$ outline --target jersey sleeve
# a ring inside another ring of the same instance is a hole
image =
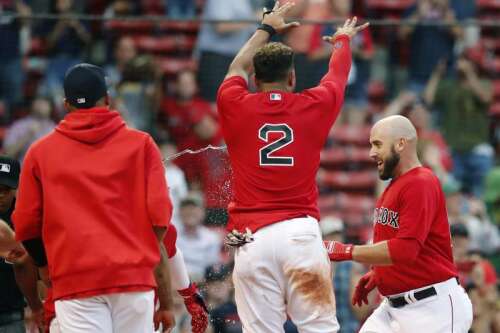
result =
[[[30,148],[24,160],[21,173],[15,208],[12,217],[16,232],[16,241],[23,241],[37,238],[41,238],[42,234],[43,198],[42,184],[40,178],[40,171],[36,159],[34,149]]]
[[[153,226],[167,227],[170,223],[172,212],[172,204],[169,196],[167,183],[165,175],[165,171],[161,156],[159,149],[149,135],[146,144],[146,161],[145,165],[146,183],[146,200],[148,215]]]
[[[314,98],[324,101],[326,110],[334,110],[334,112],[338,113],[343,102],[343,97],[352,61],[351,57],[350,38],[346,35],[339,35],[333,43],[333,49],[329,64],[328,71],[321,80],[318,86],[307,90],[303,93]]]
[[[168,228],[165,236],[163,240],[164,245],[169,259],[175,256],[177,249],[176,250],[177,231],[175,225],[171,224],[170,224]]]
[[[248,86],[246,81],[243,77],[239,76],[231,76],[223,81],[223,82],[219,88],[217,95],[217,106],[218,112],[222,114],[230,110],[235,110],[238,109],[234,107],[234,103],[244,98],[248,93]]]
[[[396,237],[402,239],[416,239],[422,247],[429,233],[433,221],[436,214],[437,204],[439,201],[438,192],[435,187],[438,186],[436,183],[425,180],[418,180],[410,183],[402,189],[400,199],[399,222],[399,229]]]

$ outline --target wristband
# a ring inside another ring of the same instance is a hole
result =
[[[275,35],[276,34],[276,30],[270,25],[266,24],[261,24],[257,29],[257,30],[261,30],[266,31],[269,35],[271,37]]]

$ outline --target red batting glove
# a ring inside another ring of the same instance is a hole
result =
[[[360,278],[356,286],[355,291],[352,297],[352,305],[362,306],[362,303],[368,304],[368,295],[376,286],[376,281],[374,272],[371,270]]]
[[[203,333],[206,331],[208,324],[208,310],[202,297],[197,288],[196,284],[191,283],[189,287],[178,292],[183,298],[186,308],[192,318],[191,323],[192,333]]]
[[[331,261],[345,261],[352,260],[352,255],[353,247],[355,247],[351,244],[344,244],[340,242],[336,241],[324,241],[324,245],[327,249],[328,255]]]

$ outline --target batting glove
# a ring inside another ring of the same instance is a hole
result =
[[[195,283],[191,283],[189,287],[178,292],[183,298],[186,308],[192,318],[191,323],[192,333],[203,333],[206,331],[208,324],[208,310],[203,298],[199,292]]]
[[[331,261],[345,261],[352,260],[352,255],[353,247],[355,247],[351,244],[344,244],[340,242],[334,241],[324,241],[324,245],[327,249],[328,255]]]
[[[253,241],[254,241],[254,238],[252,233],[250,229],[246,228],[246,229],[245,233],[242,233],[236,230],[234,230],[227,234],[224,240],[225,245],[229,247],[240,247],[244,245]]]
[[[371,270],[359,279],[354,292],[352,299],[352,305],[362,306],[362,303],[368,304],[368,295],[376,286],[376,281],[374,272]]]

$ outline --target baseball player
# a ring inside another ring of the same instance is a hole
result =
[[[19,192],[13,217],[17,240],[22,243],[45,277],[48,270],[58,321],[63,332],[123,333],[153,332],[153,317],[156,323],[161,322],[166,333],[174,326],[168,264],[162,240],[171,219],[171,206],[160,151],[148,134],[127,128],[119,113],[110,109],[103,69],[89,64],[79,64],[69,69],[64,78],[65,107],[69,112],[53,132],[33,144],[27,152],[20,178]],[[156,288],[161,307],[154,313],[154,288]]]
[[[218,92],[217,105],[233,172],[234,201],[228,206],[230,217],[228,229],[234,231],[227,236],[227,244],[236,246],[234,274],[235,298],[244,333],[271,333],[282,332],[287,313],[301,332],[336,332],[339,328],[335,313],[335,303],[330,275],[330,266],[322,242],[318,222],[316,174],[319,166],[320,152],[343,103],[343,95],[351,63],[350,38],[368,25],[356,26],[356,18],[347,21],[335,34],[325,39],[334,45],[328,72],[317,87],[294,94],[295,78],[292,49],[280,43],[268,43],[270,37],[276,33],[283,33],[299,24],[295,22],[285,23],[284,18],[294,4],[288,3],[281,7],[277,1],[272,11],[265,11],[261,25],[236,56]],[[248,80],[253,68],[258,93],[249,93]]]
[[[170,225],[163,241],[169,259],[171,279],[173,289],[177,290],[178,294],[182,297],[187,310],[192,318],[191,323],[192,333],[205,333],[208,325],[208,311],[204,301],[195,284],[190,282],[186,267],[184,261],[182,253],[176,246],[177,231],[174,225]],[[55,319],[56,314],[50,288],[49,288],[49,294],[44,304],[46,329],[46,333],[61,333],[59,322]]]
[[[422,166],[417,156],[417,134],[415,128],[407,118],[400,116],[392,116],[383,119],[376,123],[371,130],[370,141],[371,146],[370,155],[377,164],[379,175],[382,180],[392,180],[377,202],[373,219],[374,227],[373,245],[355,246],[334,241],[326,242],[330,258],[334,261],[352,260],[373,265],[372,269],[360,279],[352,300],[353,304],[368,303],[367,294],[376,287],[385,298],[381,304],[367,320],[361,328],[360,333],[413,332],[440,333],[444,332],[467,333],[472,324],[472,305],[463,288],[458,284],[457,273],[452,257],[450,233],[444,197],[439,180],[429,169]]]

